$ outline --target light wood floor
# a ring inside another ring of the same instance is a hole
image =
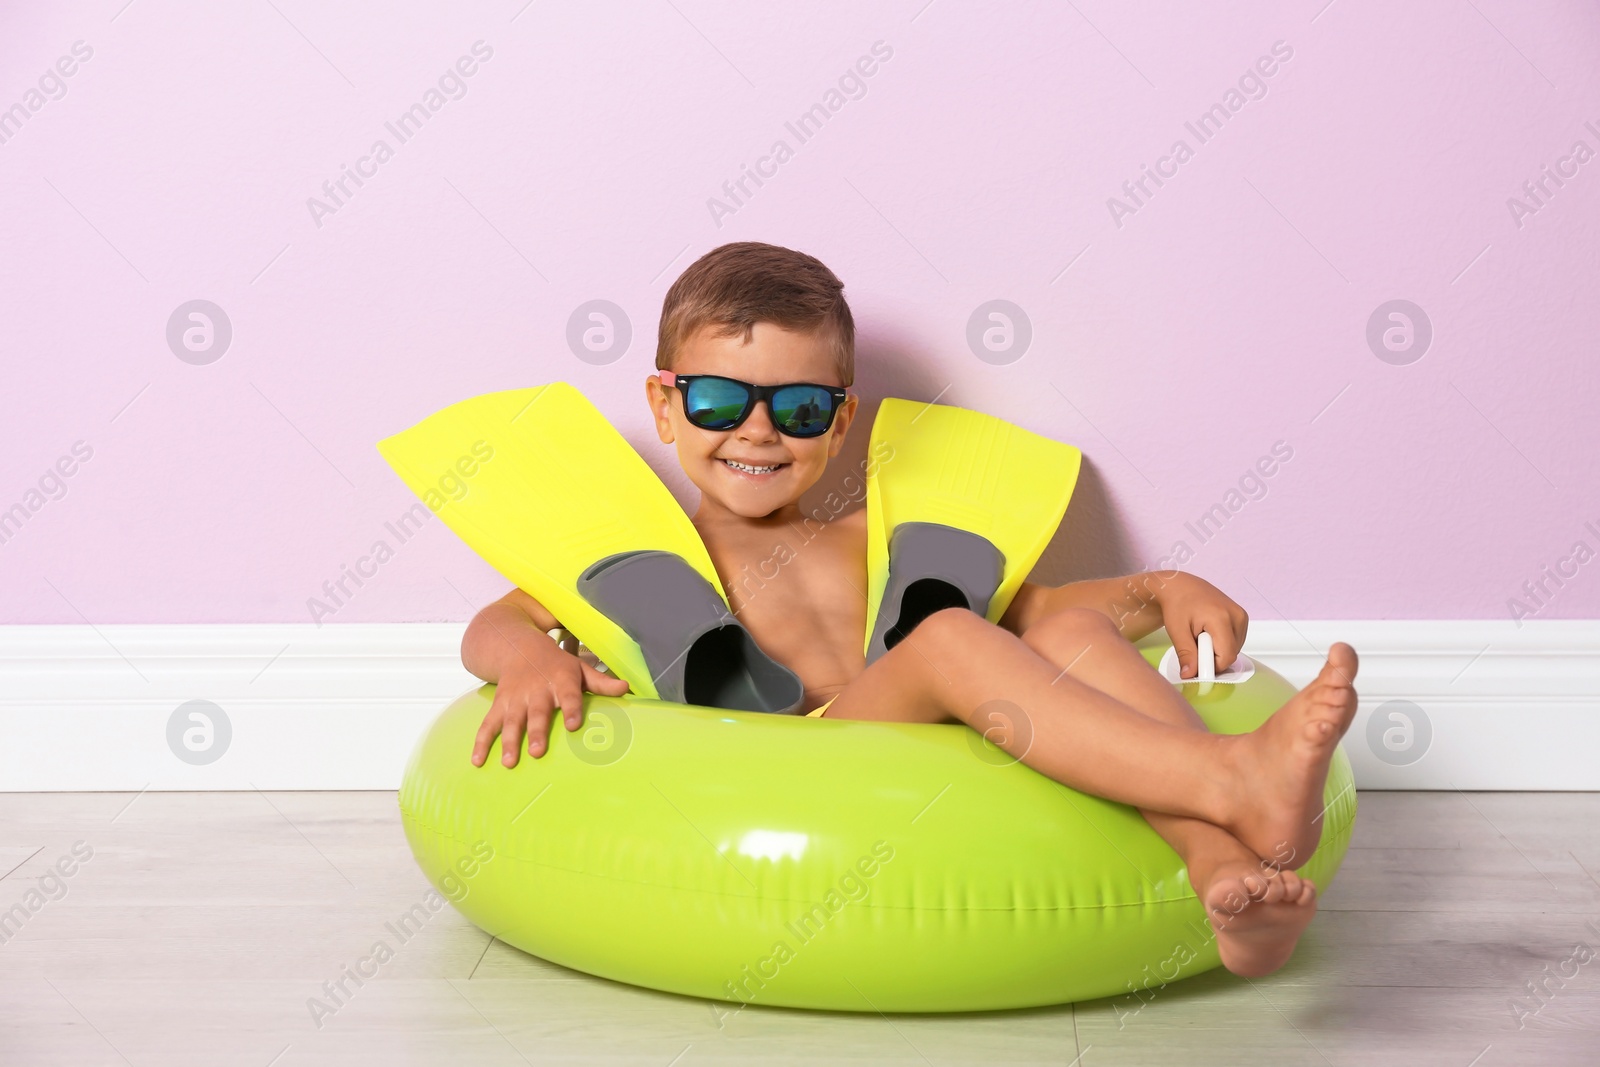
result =
[[[1600,794],[1468,794],[1363,793],[1353,851],[1294,962],[1272,978],[1248,982],[1217,972],[1167,988],[1147,1003],[1101,1001],[1026,1011],[956,1016],[869,1016],[727,1006],[624,986],[566,970],[496,943],[447,908],[318,1028],[306,1002],[374,943],[427,889],[406,848],[391,793],[0,794],[0,911],[12,907],[79,840],[94,853],[0,950],[0,1064],[95,1065],[523,1064],[594,1063],[687,1067],[697,1063],[1020,1064],[1388,1064],[1490,1067],[1509,1064],[1600,1064]],[[1557,979],[1580,943],[1596,956]],[[1544,982],[1543,1005],[1528,992],[1528,982]]]

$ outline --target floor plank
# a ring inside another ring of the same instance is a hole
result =
[[[370,980],[336,989],[345,968],[392,934],[388,925],[429,890],[405,846],[393,793],[0,794],[0,909],[42,884],[56,893],[0,946],[0,1061],[34,1064],[271,1064],[275,1067],[356,1062],[513,1064],[1049,1064],[1240,1063],[1255,1057],[1278,1064],[1552,1064],[1600,1061],[1600,794],[1364,793],[1349,856],[1295,958],[1280,973],[1250,983],[1217,971],[1148,994],[1017,1012],[893,1017],[738,1007],[608,982],[537,959],[492,939],[449,909],[435,914]],[[58,882],[50,877],[77,844],[94,852]],[[1581,943],[1598,955],[1582,967],[1569,962]]]

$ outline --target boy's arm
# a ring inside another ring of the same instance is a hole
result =
[[[1197,676],[1197,641],[1200,631],[1208,632],[1213,639],[1216,670],[1226,670],[1243,647],[1249,619],[1244,609],[1203,579],[1182,571],[1141,572],[1127,577],[1079,581],[1055,588],[1024,582],[998,624],[1020,636],[1039,620],[1066,609],[1085,608],[1106,614],[1126,639],[1134,641],[1164,626],[1178,653],[1181,678]]]
[[[1054,587],[1025,581],[999,621],[1000,626],[1020,636],[1040,619],[1069,608],[1087,608],[1107,615],[1129,641],[1136,640],[1163,626],[1163,613],[1154,592],[1164,581],[1154,571],[1118,578],[1085,580]]]
[[[537,600],[519,588],[514,588],[507,594],[478,612],[464,634],[461,649],[463,666],[485,682],[497,682],[509,657],[521,658],[527,654],[528,643],[538,638],[549,641],[548,632],[561,626],[559,621]]]

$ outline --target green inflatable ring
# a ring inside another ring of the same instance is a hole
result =
[[[469,920],[506,943],[565,967],[644,987],[726,1001],[844,1011],[947,1012],[1039,1006],[1139,991],[1219,966],[1209,926],[1177,855],[1128,807],[1073,791],[1018,762],[965,726],[880,723],[725,711],[645,699],[587,696],[585,725],[572,734],[556,723],[548,753],[507,770],[495,758],[475,769],[467,757],[494,690],[486,684],[451,703],[422,738],[406,769],[399,800],[409,845],[432,884]],[[1180,688],[1214,732],[1252,730],[1295,691],[1281,676],[1257,662],[1254,676],[1238,684],[1185,684]],[[1351,770],[1342,750],[1330,769],[1322,844],[1301,872],[1325,889],[1345,852],[1357,808]],[[1146,639],[1139,647],[1154,666],[1167,645]]]

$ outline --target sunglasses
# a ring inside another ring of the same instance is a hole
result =
[[[664,386],[676,387],[682,394],[686,419],[694,426],[715,431],[736,429],[750,414],[758,402],[766,401],[774,427],[785,435],[804,438],[821,436],[829,430],[840,406],[849,394],[849,389],[813,383],[793,383],[763,386],[715,375],[680,375],[670,371],[659,371],[659,378]]]

